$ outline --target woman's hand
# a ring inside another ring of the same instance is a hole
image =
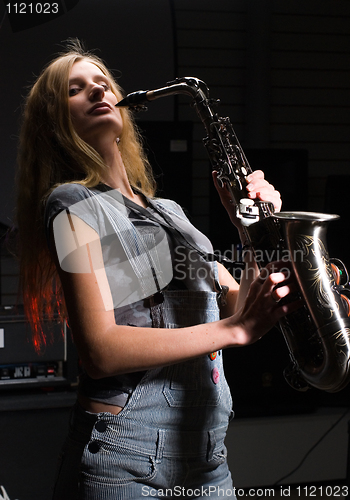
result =
[[[248,184],[247,185],[248,197],[251,199],[257,199],[273,203],[276,212],[279,212],[281,210],[282,202],[280,194],[274,187],[274,186],[265,180],[264,173],[260,170],[258,170],[253,172],[249,175],[247,177]]]
[[[241,332],[240,339],[236,338],[239,345],[245,345],[253,343],[259,339],[266,333],[284,316],[294,311],[303,305],[303,301],[298,298],[285,301],[281,300],[297,290],[297,287],[288,264],[284,262],[272,262],[262,269],[259,276],[253,281],[250,287],[244,304],[236,314],[226,320],[231,320],[233,324],[241,326]]]
[[[248,198],[253,199],[257,199],[273,203],[276,213],[281,210],[282,203],[280,193],[269,183],[264,179],[264,174],[261,170],[257,170],[248,175],[247,178],[248,183],[246,187],[248,194]],[[217,179],[217,172],[213,171],[213,178],[215,186],[218,192],[222,203],[229,215],[232,222],[235,226],[240,226],[240,222],[236,215],[236,206],[234,205],[229,192],[226,186],[221,187]]]

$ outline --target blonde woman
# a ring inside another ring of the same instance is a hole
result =
[[[222,491],[232,498],[234,494],[231,477],[226,461],[225,434],[232,412],[232,401],[222,368],[222,349],[246,345],[256,341],[272,327],[278,319],[298,306],[295,302],[283,306],[278,300],[290,293],[291,288],[277,264],[262,277],[246,272],[240,287],[222,266],[205,258],[214,251],[208,239],[193,227],[175,202],[155,198],[155,184],[129,110],[114,107],[123,98],[122,91],[100,59],[73,43],[66,52],[47,66],[34,84],[26,100],[20,146],[18,186],[18,223],[20,238],[22,287],[26,312],[32,326],[34,342],[39,350],[44,342],[40,318],[57,310],[68,322],[83,367],[69,434],[61,455],[54,495],[54,500],[108,500],[179,495],[183,498],[222,497]],[[262,172],[253,172],[249,182],[250,196],[272,201],[278,211],[281,205],[279,193],[265,181]],[[217,187],[222,200],[239,232],[226,189]],[[252,271],[256,266],[248,255],[247,271]]]

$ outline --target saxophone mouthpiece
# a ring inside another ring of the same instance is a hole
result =
[[[136,107],[143,104],[144,103],[149,101],[147,95],[150,91],[138,91],[129,94],[115,105],[117,107]]]

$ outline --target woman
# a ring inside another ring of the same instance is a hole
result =
[[[27,99],[21,136],[19,163],[18,223],[21,247],[21,271],[26,312],[31,322],[35,344],[39,350],[45,339],[41,332],[40,317],[56,309],[69,323],[83,368],[69,436],[62,452],[54,496],[55,500],[80,499],[117,499],[174,496],[189,498],[212,497],[233,496],[232,481],[226,462],[225,433],[232,413],[230,393],[222,370],[221,349],[246,345],[256,341],[284,315],[298,307],[296,301],[283,306],[278,301],[292,290],[283,272],[268,272],[255,279],[256,267],[248,251],[246,272],[239,286],[225,269],[206,257],[213,252],[210,242],[190,224],[176,202],[154,198],[155,185],[129,112],[114,106],[122,99],[122,92],[100,59],[83,51],[77,43],[70,50],[53,61],[38,78]],[[255,172],[248,177],[248,195],[273,202],[278,211],[281,205],[279,193],[265,181],[262,172]],[[217,186],[221,198],[239,232],[241,228],[226,190]]]

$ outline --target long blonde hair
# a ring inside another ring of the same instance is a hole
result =
[[[100,155],[77,135],[71,121],[68,102],[68,79],[73,64],[81,60],[86,60],[96,65],[107,77],[111,83],[111,88],[119,101],[123,96],[122,90],[99,57],[84,50],[78,40],[70,43],[67,52],[58,56],[42,72],[31,89],[26,99],[20,136],[17,182],[17,223],[19,239],[20,272],[24,309],[31,326],[35,348],[39,350],[46,344],[46,337],[42,329],[44,317],[52,318],[56,312],[66,319],[64,300],[58,276],[46,242],[43,215],[46,198],[54,187],[62,183],[77,182],[89,187],[94,187],[99,183],[107,167]],[[148,196],[155,196],[155,183],[150,167],[142,149],[141,140],[138,130],[128,109],[120,107],[123,123],[123,130],[120,136],[119,147],[130,183]]]

